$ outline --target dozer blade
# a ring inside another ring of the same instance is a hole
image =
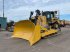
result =
[[[23,20],[18,22],[17,22],[14,27],[14,29],[13,36],[11,37],[20,38],[21,38],[29,41],[30,43],[30,45],[32,45],[41,39],[40,28],[40,26],[38,25],[34,26],[36,25],[32,24],[34,23],[28,20]]]

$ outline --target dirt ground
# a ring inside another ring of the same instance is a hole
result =
[[[0,52],[70,52],[70,27],[64,27],[66,28],[62,28],[62,30],[60,34],[59,32],[57,36],[46,37],[48,38],[42,39],[34,45],[32,46],[30,46],[28,41],[21,39],[16,38],[18,39],[15,38],[11,38],[12,33],[7,31],[4,31],[0,32]]]

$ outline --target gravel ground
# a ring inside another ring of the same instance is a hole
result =
[[[12,34],[11,32],[4,31],[0,32],[0,52],[70,52],[70,27],[65,27],[67,28],[62,28],[62,30],[60,34],[56,36],[46,37],[48,38],[43,39],[42,38],[39,42],[32,46],[30,46],[28,41],[22,39],[10,38]]]

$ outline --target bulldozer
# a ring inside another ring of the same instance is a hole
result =
[[[54,15],[55,14],[54,11],[52,12],[51,11],[45,12],[42,11],[42,13],[40,12],[40,10],[36,10],[35,12],[36,12],[36,16],[33,16],[33,12],[30,13],[30,17],[29,17],[29,20],[22,20],[16,23],[15,22],[14,31],[12,36],[13,38],[21,38],[22,39],[28,40],[31,46],[34,45],[35,43],[38,42],[42,37],[45,37],[48,36],[52,34],[54,35],[56,33],[58,32],[58,29],[55,28],[54,26],[55,26],[55,22],[56,22],[56,20],[54,21],[55,15]],[[51,15],[53,15],[51,16]],[[54,16],[52,17],[52,16]],[[57,23],[56,23],[57,24]]]

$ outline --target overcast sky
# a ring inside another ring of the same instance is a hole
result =
[[[5,3],[5,17],[7,17],[8,21],[12,20],[16,21],[28,19],[30,14],[30,11],[35,11],[37,9],[42,10],[40,11],[44,10],[42,11],[53,10],[59,10],[60,12],[60,19],[63,19],[70,20],[70,0],[6,0],[4,1]],[[3,3],[2,5],[3,1],[4,0],[0,0],[0,16],[2,16],[2,9]]]

